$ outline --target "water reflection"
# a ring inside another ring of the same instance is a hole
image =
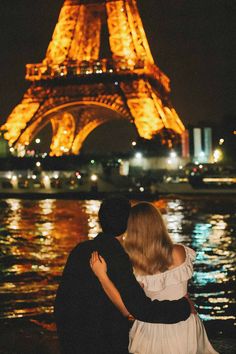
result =
[[[173,240],[176,243],[186,243],[186,239],[182,231],[183,220],[184,218],[183,207],[180,200],[175,200],[171,201],[168,201],[168,206],[167,204],[168,212],[164,217],[165,220]]]
[[[87,200],[89,201],[85,201],[85,211],[88,216],[88,238],[91,239],[92,239],[101,231],[98,219],[98,212],[100,205],[101,202],[96,200]]]
[[[196,302],[202,319],[206,321],[221,321],[229,320],[233,327],[235,324],[235,268],[235,229],[236,225],[235,214],[235,202],[229,200],[221,202],[221,211],[219,214],[219,201],[210,201],[205,200],[201,201],[187,200],[173,200],[167,203],[168,212],[165,217],[168,228],[172,237],[175,242],[185,243],[197,251],[197,255],[195,265],[195,271],[191,291]],[[229,214],[230,204],[232,208]]]
[[[1,226],[0,232],[1,254],[1,270],[0,298],[2,306],[1,311],[1,318],[11,318],[29,316],[42,313],[51,313],[59,275],[60,275],[67,256],[71,248],[76,244],[87,238],[87,230],[86,226],[87,222],[87,216],[81,209],[80,203],[76,201],[65,203],[62,201],[51,200],[33,201],[22,201],[10,199],[0,204],[1,214],[0,218]]]
[[[28,317],[33,318],[37,315],[47,314],[52,319],[53,302],[58,281],[70,250],[78,243],[89,238],[93,239],[100,230],[97,214],[101,202],[95,200],[85,201],[42,200],[36,201],[9,199],[0,202],[0,274],[1,278],[0,291],[0,299],[1,303],[0,318],[11,318]],[[222,327],[221,322],[226,320],[233,326],[235,319],[234,309],[236,296],[235,291],[235,239],[236,221],[235,206],[236,202],[232,199],[225,200],[183,199],[164,199],[153,202],[162,210],[170,233],[174,241],[188,245],[197,251],[194,277],[190,290],[195,299],[201,316],[203,320],[216,321]]]
[[[9,208],[10,212],[11,210],[11,215],[9,218],[9,229],[18,230],[19,228],[19,222],[21,217],[20,213],[21,213],[20,205],[20,201],[18,200],[10,199],[7,201]]]
[[[45,199],[47,200],[43,200],[39,201],[39,208],[41,208],[42,212],[43,215],[47,215],[51,213],[52,213],[52,212],[55,207],[55,200],[51,199]]]

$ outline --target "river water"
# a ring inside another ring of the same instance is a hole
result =
[[[99,230],[97,215],[100,201],[92,200],[83,201],[71,200],[29,200],[8,199],[0,201],[0,315],[0,322],[9,322],[19,318],[38,319],[49,324],[53,322],[53,304],[58,283],[69,252],[77,243],[95,236]],[[197,253],[194,278],[190,285],[190,293],[196,304],[201,317],[204,321],[210,336],[217,337],[221,336],[232,337],[235,333],[236,318],[235,314],[236,292],[235,280],[236,262],[236,198],[198,197],[189,197],[181,199],[163,199],[153,202],[163,210],[165,219],[170,233],[175,242],[182,243],[193,248]]]

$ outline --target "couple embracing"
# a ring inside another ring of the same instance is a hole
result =
[[[86,241],[76,246],[69,255],[56,296],[55,307],[55,314],[62,354],[217,354],[209,342],[202,322],[191,306],[187,295],[187,281],[192,277],[195,252],[186,246],[173,244],[160,213],[152,204],[144,202],[136,204],[132,208],[128,200],[122,197],[111,197],[102,202],[98,215],[102,230],[94,240]]]

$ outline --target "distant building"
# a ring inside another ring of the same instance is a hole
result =
[[[185,158],[187,157],[187,152],[190,156],[190,159],[194,162],[204,163],[208,163],[212,161],[212,156],[213,152],[212,147],[212,128],[208,127],[193,127],[188,129],[182,137],[182,157]]]
[[[201,157],[203,157],[202,140],[201,128],[193,128],[193,137],[194,155],[194,160],[197,161],[197,160],[201,162]]]
[[[189,131],[187,129],[182,133],[181,137],[182,151],[182,157],[185,159],[189,159],[190,155],[189,137]]]
[[[205,128],[204,129],[204,150],[206,161],[206,162],[210,162],[212,157],[213,150],[212,149],[212,128],[207,127]]]

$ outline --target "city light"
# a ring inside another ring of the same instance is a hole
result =
[[[141,160],[143,156],[141,152],[137,152],[135,155],[135,158],[140,160],[140,158]]]
[[[90,179],[92,180],[90,181],[96,182],[98,178],[97,175],[93,174],[94,175],[91,175]]]
[[[216,149],[213,153],[213,159],[215,163],[216,163],[222,160],[223,156],[222,151],[220,149]]]
[[[11,179],[11,181],[13,188],[18,188],[18,177],[15,175],[13,175]]]
[[[204,158],[205,157],[205,153],[206,152],[202,151],[199,153],[199,157]]]
[[[132,141],[132,146],[136,146],[137,145],[136,141]]]
[[[170,153],[168,160],[167,158],[167,164],[171,167],[169,168],[176,169],[178,168],[179,159],[177,154],[173,149]]]
[[[222,138],[219,140],[219,145],[223,145],[223,144],[225,140]]]
[[[236,183],[236,178],[224,177],[205,177],[207,178],[203,178],[203,181],[207,183],[228,183],[233,184],[231,183]]]
[[[171,151],[170,154],[170,158],[174,159],[175,157],[176,159],[177,155],[175,151]]]
[[[38,137],[35,141],[36,144],[40,144],[41,141]]]
[[[44,186],[46,189],[50,189],[51,188],[51,184],[50,177],[48,175],[44,175],[43,178],[43,182]]]
[[[206,162],[206,156],[205,152],[201,150],[198,155],[197,158],[196,164],[197,162],[197,164]]]

